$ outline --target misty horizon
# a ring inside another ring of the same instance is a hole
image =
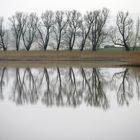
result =
[[[111,0],[105,1],[107,0],[99,0],[101,1],[96,0],[92,1],[93,0],[81,0],[83,1],[77,0],[78,1],[72,0],[66,0],[68,1],[62,0],[58,0],[60,1],[54,0],[49,1],[43,0],[38,0],[34,1],[30,0],[31,1],[25,0],[21,0],[19,1],[15,0],[9,1],[11,0],[4,0],[6,1],[2,1],[0,7],[0,16],[8,17],[11,16],[11,13],[15,13],[16,11],[31,12],[35,12],[39,14],[39,15],[46,10],[46,9],[55,11],[58,10],[72,10],[74,9],[82,13],[85,13],[86,11],[90,11],[98,9],[103,9],[101,8],[106,7],[114,14],[112,15],[116,14],[119,11],[124,11],[124,12],[128,11],[131,13],[140,13],[139,8],[140,2],[137,0],[128,0],[130,1],[125,0],[121,1],[122,0],[114,1],[112,2]]]

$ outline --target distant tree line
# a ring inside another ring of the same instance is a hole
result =
[[[9,17],[9,24],[10,26],[8,30],[4,26],[4,22],[3,17],[0,17],[0,49],[6,51],[8,48],[13,47],[18,51],[25,48],[28,52],[32,47],[36,46],[45,50],[49,49],[53,49],[57,50],[64,49],[72,50],[74,49],[78,49],[82,51],[86,49],[90,49],[94,51],[101,47],[105,44],[107,45],[118,46],[124,47],[127,52],[132,48],[134,50],[138,47],[140,47],[140,33],[139,35],[140,28],[140,21],[138,17],[137,22],[135,26],[133,19],[130,16],[128,12],[119,11],[116,17],[116,24],[112,26],[108,21],[109,17],[109,11],[106,7],[101,10],[90,11],[83,15],[79,12],[75,10],[69,11],[57,11],[55,12],[51,11],[47,11],[42,14],[39,18],[36,13],[32,13],[28,14],[21,12],[16,12],[14,16]]]

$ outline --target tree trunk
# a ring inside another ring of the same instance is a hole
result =
[[[57,46],[57,51],[59,51],[61,40],[61,33],[60,31],[59,38]]]
[[[58,50],[59,52],[60,42],[58,42],[57,48],[57,52]]]
[[[49,40],[47,39],[44,45],[44,51],[48,50],[47,49]]]
[[[74,49],[71,47],[69,47],[69,50],[72,51]]]
[[[96,46],[93,46],[92,51],[96,51]]]
[[[7,51],[7,48],[5,47],[2,48],[4,49],[2,50]]]
[[[83,51],[85,44],[85,40],[82,41],[80,52],[81,51]]]
[[[126,51],[130,51],[130,47],[129,49],[128,45],[125,45],[125,49]]]

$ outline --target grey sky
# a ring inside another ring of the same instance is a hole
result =
[[[115,0],[117,1],[109,0],[3,0],[3,1],[1,0],[0,9],[0,16],[2,16],[6,17],[10,16],[16,11],[32,12],[36,12],[39,14],[46,10],[46,9],[51,10],[66,10],[75,9],[80,11],[83,13],[86,11],[97,9],[99,9],[103,7],[106,7],[110,9],[112,11],[110,12],[114,14],[119,10],[124,10],[124,11],[128,10],[132,13],[140,13],[139,9],[140,3],[140,1],[138,0]]]

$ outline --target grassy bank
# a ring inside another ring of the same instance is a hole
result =
[[[18,51],[20,52],[14,51],[7,51],[5,52],[0,52],[0,66],[41,66],[45,65],[54,66],[79,66],[91,66],[89,67],[96,66],[113,66],[130,65],[139,66],[140,64],[140,52],[130,52],[116,51],[118,52],[110,51],[105,51],[107,52],[99,51],[95,52],[89,51],[48,51],[28,51],[30,52],[24,51]]]

